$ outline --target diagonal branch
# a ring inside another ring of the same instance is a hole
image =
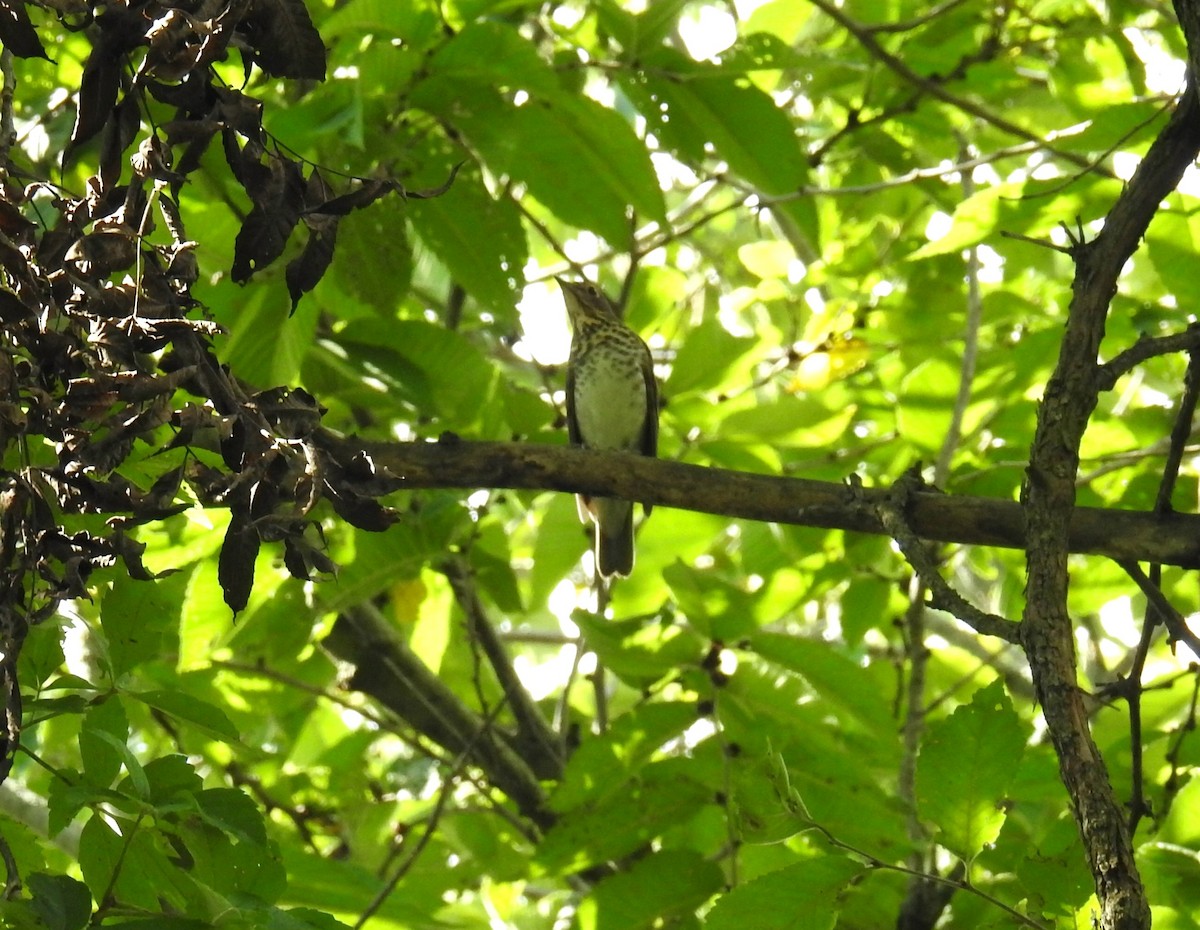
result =
[[[1153,606],[1166,626],[1172,642],[1183,642],[1200,659],[1200,638],[1188,626],[1186,620],[1168,599],[1156,582],[1143,571],[1137,563],[1121,562],[1120,566],[1135,582]]]
[[[564,761],[562,741],[558,738],[517,674],[507,650],[497,633],[477,592],[470,568],[461,557],[452,557],[441,566],[457,602],[466,617],[469,631],[482,648],[504,693],[506,701],[517,727],[513,742],[533,771],[543,778],[561,779]]]
[[[332,654],[355,669],[348,685],[377,701],[421,733],[455,755],[466,754],[470,762],[486,772],[489,780],[515,802],[521,813],[542,828],[552,821],[538,778],[503,732],[494,723],[471,710],[403,643],[382,617],[368,606],[360,606],[342,613],[322,645]]]
[[[944,579],[938,570],[932,553],[909,527],[906,511],[909,503],[916,491],[911,489],[911,482],[920,478],[909,472],[896,483],[893,496],[875,507],[885,531],[891,536],[922,582],[929,589],[931,606],[949,613],[966,623],[981,634],[994,636],[1011,643],[1018,643],[1020,639],[1019,625],[1006,618],[985,612],[971,604]]]

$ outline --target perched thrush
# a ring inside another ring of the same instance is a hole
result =
[[[656,455],[658,426],[657,389],[649,349],[636,333],[624,325],[615,306],[594,284],[558,280],[574,330],[567,372],[567,420],[570,443],[592,449],[633,451],[650,456]],[[598,574],[605,578],[630,575],[634,561],[633,506],[629,501],[578,495],[579,519],[595,523],[595,556]]]

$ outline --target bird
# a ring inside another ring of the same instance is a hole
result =
[[[623,322],[616,306],[596,284],[555,278],[563,294],[573,331],[567,370],[567,425],[570,444],[589,449],[635,452],[652,457],[657,455],[658,423],[658,393],[650,351],[641,338]],[[577,505],[581,521],[595,524],[595,568],[602,579],[630,575],[634,563],[633,502],[577,494]],[[643,513],[648,516],[652,506],[643,505]]]

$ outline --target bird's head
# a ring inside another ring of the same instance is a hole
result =
[[[577,332],[593,327],[620,321],[620,317],[610,299],[592,282],[574,282],[559,278],[555,278],[564,295],[565,303],[573,328]]]

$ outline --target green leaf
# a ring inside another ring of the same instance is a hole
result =
[[[293,315],[286,289],[259,286],[242,295],[238,303],[238,312],[221,357],[240,377],[259,385],[291,385],[297,382],[303,360],[313,345],[320,313],[314,301],[303,301]]]
[[[155,849],[146,830],[127,820],[118,821],[122,832],[118,834],[99,814],[93,814],[83,828],[80,835],[79,867],[94,899],[101,899],[109,892],[126,905],[157,911],[165,900],[182,909],[186,905],[183,897],[173,891],[171,876],[175,872],[181,880],[183,874],[169,864],[164,855]]]
[[[127,791],[130,787],[134,796],[140,801],[148,801],[150,797],[149,785],[140,762],[128,745],[125,738],[103,731],[98,731],[96,735],[100,741],[107,743],[116,751],[126,771],[126,777],[117,786],[118,791]]]
[[[884,629],[890,620],[888,609],[895,586],[884,579],[869,576],[853,577],[841,601],[841,622],[843,633],[849,644],[858,644],[869,629]]]
[[[98,787],[108,787],[120,772],[124,759],[124,752],[116,746],[124,747],[129,731],[128,719],[119,696],[110,696],[91,704],[85,715],[79,737],[80,756],[85,774],[91,783]]]
[[[80,930],[88,923],[92,910],[92,900],[86,885],[68,876],[36,872],[27,876],[26,881],[32,897],[32,908],[48,930]]]
[[[824,448],[838,441],[845,433],[858,411],[852,407],[831,409],[815,396],[782,395],[768,403],[762,403],[746,409],[733,412],[721,423],[721,435],[729,439],[766,440],[775,444],[794,443],[806,448]]]
[[[668,625],[646,624],[639,620],[622,623],[616,623],[576,611],[574,618],[585,633],[588,646],[595,651],[604,666],[628,684],[645,687],[672,673],[677,669],[698,663],[705,650],[705,642],[696,632],[680,624]]]
[[[647,121],[649,130],[678,156],[694,165],[704,164],[711,152],[728,163],[730,170],[764,193],[778,195],[796,191],[805,181],[808,169],[793,122],[777,107],[771,97],[744,77],[723,73],[720,67],[691,61],[672,49],[661,47],[646,56],[643,70],[626,79],[623,85]]]
[[[724,885],[724,876],[717,864],[704,858],[698,852],[665,850],[637,861],[629,871],[610,876],[595,886],[581,904],[579,913],[581,926],[602,930],[641,930],[662,925],[673,916],[691,913]]]
[[[758,597],[724,580],[676,561],[663,570],[662,576],[674,595],[682,614],[705,635],[720,641],[732,642],[757,630],[756,609]]]
[[[797,672],[818,692],[838,707],[848,712],[871,731],[882,733],[890,727],[890,707],[880,701],[877,690],[869,686],[870,678],[868,672],[840,654],[826,643],[794,636],[770,632],[761,632],[750,637],[748,645],[756,653],[764,658]]]
[[[203,790],[196,795],[199,809],[206,821],[242,841],[261,846],[267,845],[267,838],[262,814],[251,798],[241,790],[230,788],[214,788]]]
[[[671,398],[689,391],[713,389],[725,383],[725,376],[741,357],[758,346],[756,339],[731,335],[715,318],[708,318],[699,326],[691,331],[678,350],[663,392]]]
[[[231,632],[229,609],[222,596],[216,562],[211,560],[198,563],[189,574],[181,611],[177,671],[184,672],[206,667],[211,663],[214,652]]]
[[[578,871],[601,862],[620,858],[634,851],[669,829],[687,821],[711,801],[711,792],[703,785],[680,776],[678,767],[663,762],[646,766],[642,778],[628,784],[621,796],[599,804],[571,811],[560,818],[548,831],[538,846],[534,861],[543,874]]]
[[[71,769],[66,769],[58,773],[62,776],[51,781],[47,794],[48,820],[48,832],[51,837],[56,836],[67,827],[84,806],[95,799],[96,789],[82,780],[81,773]]]
[[[491,389],[496,374],[476,347],[463,336],[441,326],[417,320],[394,320],[362,319],[348,325],[341,335],[342,343],[369,355],[377,365],[377,376],[387,377],[389,385],[403,391],[430,414],[440,416],[448,427],[465,428],[478,422],[482,400]]]
[[[970,703],[959,707],[947,718],[930,723],[918,759],[916,789],[919,814],[938,828],[938,841],[965,859],[971,859],[996,838],[1005,819],[1004,796],[1022,758],[1028,734],[999,680],[976,692]]]
[[[281,848],[285,869],[289,878],[288,901],[329,912],[349,914],[352,922],[371,903],[378,892],[379,882],[377,874],[352,861],[341,861],[318,855],[306,849],[288,845]],[[424,926],[437,927],[437,921],[426,911],[414,905],[410,896],[403,887],[387,897],[374,916],[383,926],[398,928]]]
[[[538,54],[534,45],[511,25],[495,20],[483,20],[468,24],[430,58],[428,68],[431,76],[465,80],[511,92],[520,90],[541,95],[555,95],[561,90],[556,74]]]
[[[493,197],[485,188],[478,172],[465,170],[460,172],[450,189],[442,196],[408,202],[406,213],[413,229],[427,248],[441,261],[456,282],[501,320],[510,321],[516,318],[515,304],[519,274],[526,261],[528,245],[514,205],[510,199]]]
[[[432,5],[417,3],[396,4],[393,0],[350,0],[332,12],[318,25],[322,34],[328,41],[347,33],[353,34],[364,33],[385,36],[403,36],[409,41],[423,44],[437,34],[440,26],[436,8]]]
[[[144,768],[152,802],[161,807],[169,806],[180,803],[182,798],[190,806],[192,796],[202,788],[202,778],[184,755],[167,755],[149,761]]]
[[[286,889],[287,879],[274,844],[261,845],[251,842],[234,842],[229,835],[212,826],[189,819],[172,839],[172,847],[188,862],[188,872],[198,883],[222,896],[235,900],[251,895],[255,901],[275,902]]]
[[[626,782],[637,775],[656,753],[698,719],[696,705],[679,702],[656,702],[642,705],[622,715],[602,734],[585,739],[570,757],[563,776],[550,800],[550,808],[562,814],[586,803],[595,804],[605,802],[623,793]]]
[[[510,129],[521,149],[514,152],[509,172],[527,183],[532,194],[565,222],[592,230],[618,247],[628,240],[633,230],[625,212],[631,206],[642,219],[665,221],[665,204],[644,144],[635,135],[624,117],[585,96],[547,101],[534,100],[516,109],[509,118]]]
[[[529,574],[530,603],[542,603],[556,586],[571,569],[577,566],[582,555],[590,546],[590,533],[579,520],[574,495],[556,494],[549,497],[543,495],[536,499],[538,511],[541,515],[533,550],[533,566]]]
[[[647,151],[624,117],[586,97],[565,94],[533,95],[517,107],[491,86],[453,78],[439,77],[420,84],[413,101],[452,122],[477,150],[484,154],[493,169],[525,184],[532,195],[566,223],[592,230],[614,244],[624,243],[633,232],[626,211],[631,207],[646,219],[665,220],[665,204]],[[510,263],[510,273],[515,274],[519,266]],[[471,219],[463,216],[462,223],[469,226]]]
[[[1046,182],[1014,182],[984,187],[958,203],[953,214],[953,224],[946,235],[915,250],[909,258],[915,260],[957,252],[998,236],[1002,231],[1049,239],[1050,230],[1062,222],[1064,217],[1080,217],[1090,219],[1098,213],[1096,204],[1110,202],[1119,192],[1118,182],[1099,178],[1088,173],[1066,185],[1061,178]]]
[[[60,671],[64,660],[64,655],[62,646],[63,624],[51,617],[41,623],[31,627],[19,653],[18,662],[18,677],[24,687],[33,688],[43,684]]]
[[[196,728],[210,737],[226,743],[236,743],[240,739],[237,729],[220,708],[192,695],[176,691],[157,690],[144,692],[129,692],[128,696],[141,701],[151,707]]]
[[[146,662],[162,658],[167,651],[165,643],[176,628],[180,612],[181,592],[186,582],[186,576],[174,575],[150,581],[134,581],[126,574],[117,574],[110,591],[106,592],[101,602],[100,619],[105,635],[107,654],[113,677],[117,679]]]
[[[356,298],[376,313],[390,314],[400,296],[408,293],[411,287],[414,263],[412,242],[407,229],[405,212],[384,209],[381,205],[372,209],[360,210],[342,218],[338,226],[337,251],[330,272],[317,288],[316,293],[323,303],[336,303],[343,307],[342,314],[348,319],[352,312],[345,297],[338,299],[338,293]],[[337,255],[372,254],[372,262],[352,263],[338,260]],[[302,381],[306,381],[307,373],[302,370]]]
[[[954,400],[962,372],[948,361],[940,358],[932,358],[918,366],[904,379],[897,410],[897,425],[904,439],[928,453],[936,453],[943,445],[952,417]]]
[[[310,908],[292,908],[288,909],[272,909],[269,921],[266,926],[266,930],[350,930],[350,925],[339,921],[329,915]]]
[[[705,930],[745,930],[748,926],[758,930],[828,930],[834,926],[839,910],[838,895],[863,869],[862,865],[840,856],[830,855],[823,858],[811,859],[772,872],[739,886],[719,900],[708,916]]]
[[[1048,911],[1069,909],[1071,912],[1084,905],[1093,891],[1093,884],[1076,824],[1070,814],[1064,813],[1051,827],[1046,835],[1029,844],[1022,844],[1015,874],[1030,897],[1037,896],[1045,903],[1044,909]]]

